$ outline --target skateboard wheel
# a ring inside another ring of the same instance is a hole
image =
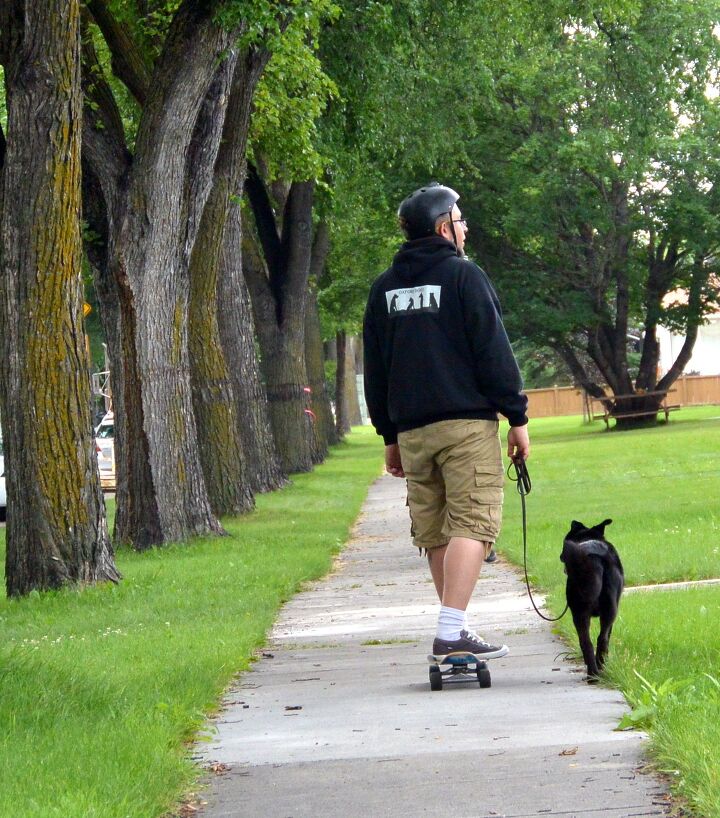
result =
[[[482,688],[491,688],[491,677],[489,669],[484,665],[479,665],[476,670],[479,686]]]
[[[429,675],[430,685],[432,691],[437,691],[442,690],[443,685],[442,674],[438,666],[435,665],[430,667],[429,671]]]

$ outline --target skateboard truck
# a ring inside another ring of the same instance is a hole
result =
[[[469,652],[454,652],[449,654],[440,656],[428,655],[430,688],[434,691],[442,690],[444,684],[477,681],[481,688],[491,688],[491,678],[486,659]]]

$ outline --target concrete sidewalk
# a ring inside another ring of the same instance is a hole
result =
[[[492,688],[481,689],[475,684],[447,686],[440,692],[430,692],[426,659],[434,633],[438,603],[425,561],[410,544],[404,481],[383,476],[371,488],[353,537],[330,576],[284,606],[263,656],[227,696],[214,739],[200,750],[200,762],[216,769],[205,796],[204,818],[268,815],[278,818],[452,814],[456,816],[573,816],[595,818],[668,815],[668,796],[661,782],[641,772],[644,737],[639,733],[613,731],[626,707],[619,693],[583,682],[583,668],[559,657],[567,648],[532,610],[520,575],[502,560],[485,566],[470,609],[470,622],[486,639],[508,643],[511,655],[491,662]]]

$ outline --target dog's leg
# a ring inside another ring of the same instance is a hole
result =
[[[580,646],[589,676],[595,678],[598,674],[598,669],[594,650],[590,635],[590,616],[580,613],[573,612],[573,619],[578,636]]]
[[[609,622],[604,622],[601,618],[601,628],[598,637],[596,655],[596,660],[599,670],[602,670],[608,650],[610,638],[612,631],[612,620]]]
[[[601,600],[600,611],[600,629],[597,642],[596,660],[598,668],[602,670],[608,650],[614,621],[617,615],[618,608],[617,601],[610,599]]]

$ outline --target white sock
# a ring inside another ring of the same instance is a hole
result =
[[[444,606],[441,606],[438,618],[437,633],[438,638],[448,641],[453,641],[459,639],[461,631],[465,628],[465,611]]]

